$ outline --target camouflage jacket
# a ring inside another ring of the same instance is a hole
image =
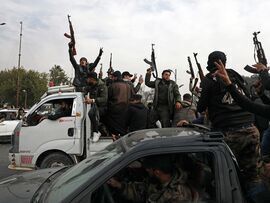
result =
[[[163,184],[156,184],[150,183],[148,179],[144,182],[138,182],[128,183],[123,186],[122,194],[127,200],[138,203],[146,202],[149,203],[179,203],[196,202],[197,200],[190,187],[188,187],[186,183],[186,179],[187,175],[183,172],[179,173],[180,172],[175,172],[170,182]]]

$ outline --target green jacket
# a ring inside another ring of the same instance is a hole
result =
[[[168,89],[168,102],[170,114],[173,115],[175,107],[175,103],[181,101],[180,96],[178,85],[173,81],[171,79],[170,82]],[[155,88],[155,92],[154,99],[153,103],[154,109],[157,109],[158,103],[159,85],[162,80],[163,79],[158,78],[154,81],[150,81],[151,75],[151,74],[146,73],[145,80],[145,85],[151,88]]]
[[[104,82],[100,79],[98,79],[96,85],[91,85],[87,86],[86,91],[86,93],[90,92],[90,98],[95,99],[95,101],[98,107],[106,107],[107,105],[108,95],[108,91],[107,87]]]

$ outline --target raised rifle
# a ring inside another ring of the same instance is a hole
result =
[[[69,24],[70,34],[65,33],[64,36],[70,39],[70,41],[73,45],[71,49],[72,49],[72,54],[74,55],[78,54],[76,52],[75,44],[75,40],[73,27],[71,22],[70,19],[71,16],[69,15],[67,15]]]
[[[112,52],[110,55],[110,59],[109,68],[112,69]]]
[[[263,50],[261,42],[259,42],[257,36],[260,32],[259,30],[258,32],[254,32],[253,35],[254,51],[254,58],[256,63],[261,63],[265,65],[266,67],[267,65],[267,60],[265,56],[264,50]],[[258,73],[257,69],[252,67],[248,65],[244,67],[245,70],[251,73],[255,73],[254,74]],[[256,58],[257,56],[257,60]]]
[[[200,64],[197,59],[197,57],[198,53],[193,53],[196,63],[197,66],[200,79],[202,82],[203,77],[204,79],[204,74]]]
[[[103,67],[103,65],[104,64],[100,63],[100,69],[99,74],[99,78],[102,79],[103,73],[103,69],[102,71]]]
[[[152,44],[152,50],[151,57],[151,61],[150,61],[145,58],[144,61],[146,63],[149,65],[150,65],[150,67],[153,72],[153,74],[152,72],[154,78],[158,78],[158,73],[155,60],[155,55],[154,48],[153,48],[155,44]]]
[[[188,69],[186,72],[191,75],[190,78],[189,89],[191,93],[193,93],[196,86],[198,82],[198,78],[195,78],[194,70],[192,64],[190,57],[188,55],[189,70],[190,68],[189,72]],[[194,78],[195,80],[193,84],[193,82]]]

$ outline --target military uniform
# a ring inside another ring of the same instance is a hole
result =
[[[169,127],[171,126],[170,121],[172,119],[174,112],[175,107],[175,103],[181,101],[178,86],[174,81],[170,80],[168,81],[158,78],[154,81],[150,81],[151,75],[152,74],[146,73],[145,80],[145,85],[151,88],[155,88],[155,92],[153,104],[154,109],[157,115],[157,116],[156,120],[160,120],[162,125],[162,127]]]
[[[198,194],[191,189],[186,183],[186,179],[187,177],[186,173],[182,172],[175,172],[170,182],[163,184],[157,184],[151,183],[148,178],[145,182],[138,182],[123,184],[122,191],[121,195],[127,199],[127,200],[135,202],[160,203],[168,203],[191,202],[197,202],[198,198]]]

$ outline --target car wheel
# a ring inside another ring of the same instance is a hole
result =
[[[48,155],[41,161],[40,168],[51,168],[65,166],[72,165],[74,164],[72,160],[67,155],[60,153],[53,153]]]

